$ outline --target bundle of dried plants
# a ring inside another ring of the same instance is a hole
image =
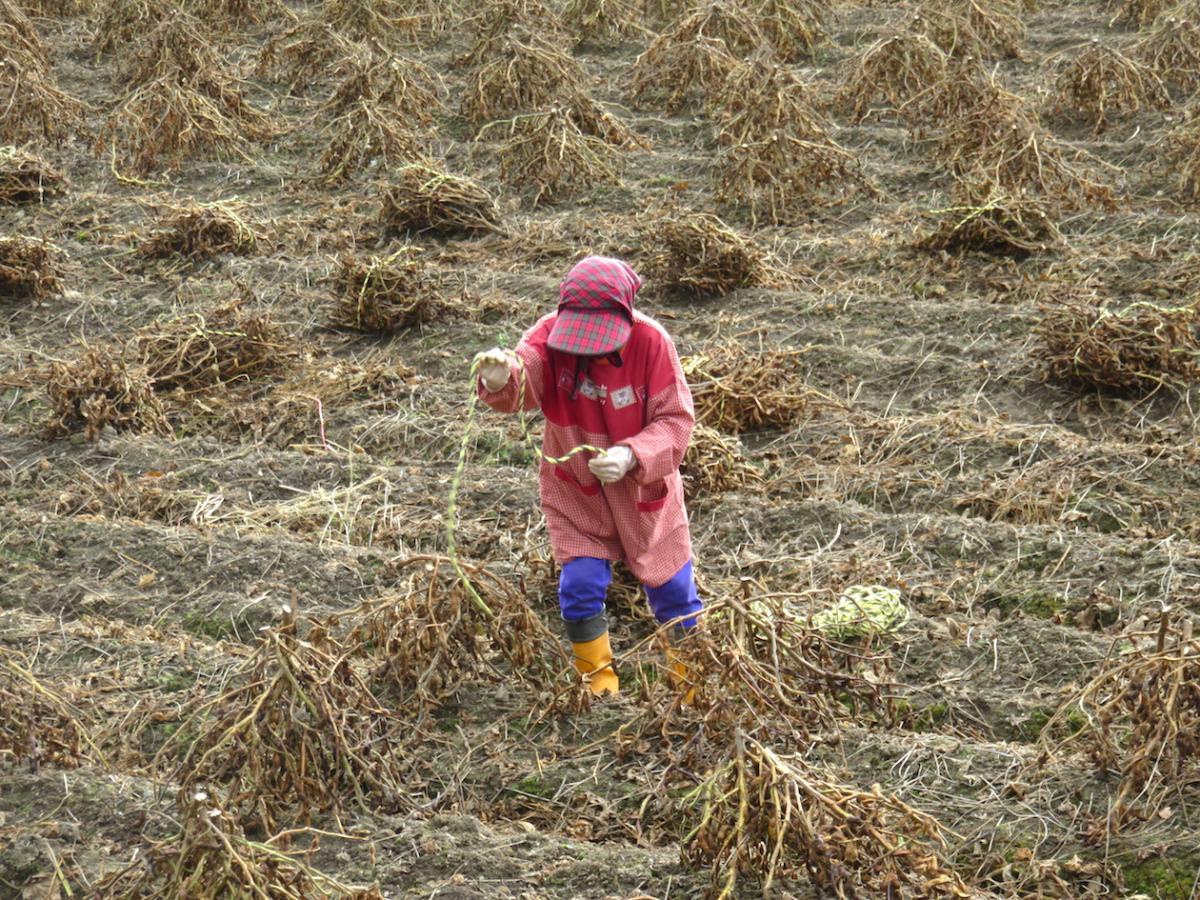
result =
[[[686,498],[689,505],[761,482],[762,476],[746,457],[740,440],[735,435],[727,435],[701,424],[695,428],[680,468],[684,481]]]
[[[719,116],[718,142],[727,145],[735,145],[764,139],[777,132],[784,132],[800,138],[819,139],[826,137],[831,124],[818,109],[818,104],[809,86],[789,68],[781,65],[769,54],[759,53],[733,73],[716,103]]]
[[[288,832],[259,842],[248,837],[233,804],[220,802],[209,790],[197,788],[180,794],[180,832],[149,844],[130,865],[101,879],[88,893],[96,900],[130,900],[145,897],[187,897],[196,900],[221,900],[225,898],[259,898],[273,900],[306,900],[320,897],[329,900],[383,900],[377,889],[348,886],[315,870],[298,855],[287,851]]]
[[[47,437],[54,439],[82,431],[88,441],[97,441],[107,427],[118,432],[150,433],[166,436],[173,434],[162,401],[155,393],[152,379],[145,368],[128,365],[117,352],[97,347],[87,347],[76,361],[53,363],[45,377],[45,385],[51,410],[51,418],[45,429]]]
[[[739,732],[734,735],[726,760],[707,775],[697,794],[702,804],[701,822],[684,841],[684,856],[695,863],[712,865],[712,895],[723,898],[736,897],[740,874],[762,880],[762,892],[769,896],[776,879],[803,877],[828,897],[901,896],[963,900],[975,896],[947,860],[945,839],[936,820],[876,786],[867,791],[833,780],[814,769],[803,755],[783,756],[761,741]]]
[[[459,23],[460,28],[471,34],[471,48],[455,62],[464,66],[476,66],[495,56],[511,33],[539,34],[550,43],[558,43],[557,39],[566,33],[557,4],[552,5],[543,0],[492,0]]]
[[[783,131],[776,131],[762,138],[725,147],[713,163],[714,196],[720,202],[747,209],[755,223],[761,218],[773,224],[781,224],[793,219],[800,210],[854,192],[875,193],[856,155],[828,138],[808,140]]]
[[[636,0],[567,0],[562,12],[562,20],[565,27],[579,44],[603,44],[639,38],[648,32],[644,24],[644,15]]]
[[[495,128],[503,140],[499,149],[502,178],[515,185],[534,188],[533,204],[557,199],[578,189],[602,182],[619,183],[616,167],[618,154],[607,141],[583,132],[573,119],[569,110],[556,106],[544,111],[520,115],[510,120],[490,124],[481,131],[481,136]]]
[[[860,721],[875,715],[887,716],[886,657],[833,643],[808,623],[808,611],[797,605],[793,596],[751,596],[748,589],[741,597],[726,597],[708,605],[701,628],[673,634],[668,642],[667,672],[644,693],[646,704],[638,716],[616,731],[616,749],[619,757],[640,751],[650,740],[662,746],[670,767],[676,771],[694,771],[719,761],[734,734],[741,730],[792,749],[806,749],[817,736],[835,729],[849,715]]]
[[[385,257],[362,258],[354,255],[342,256],[334,278],[337,306],[332,315],[333,325],[359,331],[386,334],[429,322],[446,313],[451,306],[442,296],[419,249],[412,246],[405,246]]]
[[[275,374],[287,367],[298,355],[294,342],[283,328],[272,321],[267,313],[246,313],[237,302],[220,307],[209,314],[193,313],[141,329],[134,337],[127,352],[130,358],[149,373],[156,391],[188,395]]]
[[[697,422],[730,434],[756,430],[788,428],[815,402],[823,402],[824,398],[805,384],[804,350],[770,349],[754,352],[729,342],[683,359],[683,367],[693,391]]]
[[[1176,4],[1177,0],[1116,0],[1117,10],[1110,22],[1110,27],[1118,23],[1124,23],[1143,29],[1151,25],[1165,12],[1170,9]]]
[[[161,226],[140,244],[139,253],[148,258],[180,257],[192,261],[208,259],[221,254],[250,255],[259,246],[259,237],[246,217],[244,204],[234,201],[222,201],[203,203],[193,201],[171,209],[162,221]]]
[[[386,232],[394,234],[430,234],[445,236],[480,234],[500,230],[500,212],[493,197],[482,185],[470,179],[447,172],[432,161],[411,163],[396,169],[381,191],[380,224]]]
[[[706,102],[713,102],[738,66],[738,55],[756,50],[767,44],[766,37],[744,16],[727,3],[704,3],[656,38],[636,60],[632,69],[631,96],[637,103],[662,102],[667,112],[676,112],[698,95]]]
[[[1158,814],[1182,788],[1200,782],[1200,643],[1193,638],[1190,620],[1177,629],[1171,629],[1168,611],[1162,612],[1157,633],[1132,635],[1135,646],[1105,660],[1087,684],[1059,710],[1042,731],[1043,758],[1082,744],[1102,773],[1117,773],[1121,781],[1105,818],[1095,824],[1091,835],[1097,842],[1158,818]],[[1067,726],[1073,730],[1064,737],[1059,737]]]
[[[936,143],[935,155],[956,177],[973,183],[990,184],[1014,194],[1032,193],[1065,206],[1100,205],[1111,206],[1114,201],[1111,189],[1089,177],[1079,166],[1066,158],[1062,147],[1040,124],[1019,98],[993,85],[982,90],[976,103],[947,120],[934,136]]]
[[[54,245],[46,241],[18,236],[0,237],[0,300],[40,301],[59,293],[62,288],[62,273],[61,253]]]
[[[872,104],[882,99],[889,109],[897,110],[933,85],[943,82],[948,73],[948,56],[932,41],[919,31],[903,31],[877,41],[855,57],[851,74],[843,92],[843,98],[852,108],[852,118],[860,122],[870,114]]]
[[[782,60],[793,61],[812,53],[814,49],[826,40],[825,23],[831,8],[830,0],[740,0],[739,5],[744,16],[756,26],[767,39],[775,54]]]
[[[1026,30],[1018,4],[1009,0],[932,0],[924,5],[913,21],[912,28],[923,33],[950,56],[980,59],[1020,58]]]
[[[1141,37],[1135,46],[1133,56],[1156,74],[1164,83],[1189,92],[1194,92],[1200,88],[1200,3],[1195,3],[1191,9],[1181,7],[1176,14],[1167,15],[1161,18],[1150,31]]]
[[[17,205],[21,204],[42,203],[49,197],[60,195],[64,190],[66,183],[64,176],[42,157],[12,146],[2,146],[0,150],[0,204]]]
[[[375,677],[390,688],[387,697],[410,725],[457,698],[468,685],[500,678],[515,679],[539,691],[555,691],[569,665],[556,633],[551,632],[516,584],[483,568],[439,557],[414,556],[401,562],[397,592],[365,603],[345,619],[350,645],[361,646],[376,666]]]
[[[1178,187],[1182,194],[1193,199],[1200,199],[1200,102],[1185,111],[1183,118],[1166,136],[1166,159],[1171,165]]]
[[[132,57],[132,87],[113,110],[102,127],[96,143],[97,152],[109,151],[139,172],[149,172],[165,162],[177,169],[185,159],[196,156],[237,157],[248,161],[247,142],[264,140],[278,133],[271,117],[246,102],[243,82],[229,71],[228,65],[205,38],[202,27],[189,17],[178,17],[161,23]]]
[[[1061,66],[1057,78],[1057,112],[1092,122],[1094,134],[1102,133],[1114,114],[1120,116],[1136,114],[1144,108],[1165,108],[1169,103],[1169,95],[1161,79],[1146,65],[1128,57],[1119,50],[1093,39]]]
[[[1046,199],[1022,192],[1009,191],[985,178],[978,180],[957,179],[953,192],[954,206],[938,211],[940,218],[936,229],[919,241],[919,246],[927,249],[954,253],[977,252],[997,255],[1022,256],[1050,249],[1060,244],[1062,239],[1057,223],[1057,206]]]
[[[353,646],[334,640],[323,622],[301,620],[291,608],[285,607],[280,625],[262,631],[256,650],[234,677],[232,686],[217,698],[202,698],[184,715],[184,722],[158,754],[160,763],[177,759],[176,774],[186,789],[220,784],[227,793],[230,809],[259,822],[273,832],[285,816],[294,821],[320,811],[341,809],[352,804],[398,809],[409,799],[406,754],[399,752],[413,733],[397,712],[381,704],[368,681],[370,673],[352,659]]]
[[[27,766],[35,773],[44,763],[59,768],[74,768],[81,764],[94,747],[80,713],[69,700],[53,687],[39,679],[29,666],[29,661],[11,651],[0,649],[0,761]]]
[[[1095,388],[1142,394],[1168,387],[1182,389],[1200,376],[1200,340],[1196,335],[1197,303],[1176,307],[1164,307],[1145,302],[1136,303],[1118,311],[1107,310],[1089,298],[1064,298],[1040,306],[1041,319],[1034,331],[1039,341],[1035,356],[1044,363],[1047,377],[1079,383]]]
[[[370,53],[365,46],[344,36],[330,25],[311,15],[288,29],[272,36],[264,43],[256,64],[258,75],[282,78],[288,82],[293,90],[302,85],[307,87],[347,61],[354,63]]]
[[[544,108],[562,97],[582,92],[587,78],[578,62],[557,46],[537,34],[518,31],[509,33],[491,44],[487,56],[479,61],[471,75],[461,105],[462,114],[477,125],[506,115]]]
[[[25,16],[12,6],[13,15],[7,15],[0,22],[0,115],[0,143],[18,145],[42,139],[61,141],[82,124],[87,107],[82,101],[59,90],[42,44]]]
[[[689,213],[657,219],[648,229],[646,243],[654,249],[645,266],[648,276],[669,291],[694,298],[721,297],[741,287],[781,287],[785,275],[754,240],[741,235],[717,217],[706,213]]]
[[[176,0],[103,0],[96,12],[92,40],[92,50],[99,55],[123,51],[164,23],[188,14]]]
[[[342,182],[375,164],[387,168],[421,159],[427,150],[427,139],[407,123],[403,115],[368,96],[363,96],[341,112],[337,112],[321,132],[327,143],[317,162],[318,169],[326,180],[335,183]]]

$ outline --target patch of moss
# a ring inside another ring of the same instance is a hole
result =
[[[1043,709],[1034,709],[1029,714],[1027,718],[1019,725],[1018,732],[1020,739],[1029,742],[1037,741],[1051,717],[1051,713]]]
[[[532,774],[527,776],[513,786],[512,790],[525,794],[549,800],[554,798],[561,787],[561,783],[555,783],[543,776]]]
[[[185,690],[195,682],[195,676],[191,673],[179,672],[163,673],[159,679],[158,686],[163,692],[172,693]]]
[[[913,731],[920,733],[930,732],[947,719],[950,707],[944,702],[937,702],[920,711],[913,723]]]
[[[194,610],[185,614],[180,623],[183,630],[197,637],[205,637],[215,640],[222,640],[232,635],[234,630],[233,622],[229,617],[218,612],[210,613]]]
[[[1186,854],[1153,857],[1139,862],[1133,862],[1120,866],[1127,895],[1142,894],[1154,900],[1193,900],[1193,890],[1200,868],[1200,851]]]
[[[1063,602],[1060,596],[1036,590],[1027,590],[1020,592],[998,592],[984,600],[984,607],[998,609],[1006,618],[1019,609],[1025,615],[1044,620],[1053,620],[1063,612]]]

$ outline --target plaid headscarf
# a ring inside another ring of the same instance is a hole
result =
[[[597,357],[615,353],[623,347],[632,333],[634,299],[642,283],[640,278],[626,262],[608,257],[590,256],[575,265],[561,282],[558,315],[547,342],[550,348],[578,356]]]

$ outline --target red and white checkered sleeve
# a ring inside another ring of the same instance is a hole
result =
[[[478,394],[481,400],[494,410],[504,413],[515,413],[520,408],[529,411],[540,408],[543,394],[546,365],[544,335],[539,323],[524,336],[510,355],[510,379],[500,391],[490,392],[479,379],[477,383]]]
[[[654,483],[670,475],[678,469],[689,444],[695,421],[692,396],[675,347],[669,336],[663,333],[661,347],[652,364],[647,393],[647,425],[640,433],[621,442],[631,448],[638,464],[631,474],[636,481],[642,484]]]

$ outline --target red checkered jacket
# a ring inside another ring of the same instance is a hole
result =
[[[691,542],[679,468],[694,426],[693,401],[672,339],[656,321],[635,311],[633,333],[621,353],[622,366],[578,357],[550,349],[545,343],[558,313],[544,316],[523,337],[515,351],[523,365],[525,381],[524,409],[541,409],[545,415],[544,454],[558,459],[582,443],[606,448],[620,443],[632,449],[637,465],[623,480],[603,486],[588,469],[589,454],[579,454],[563,465],[540,464],[540,494],[555,559],[561,564],[579,556],[625,561],[637,579],[654,588],[665,583],[691,559]],[[479,384],[480,399],[499,412],[517,412],[522,365],[512,363],[510,382],[496,393]]]

